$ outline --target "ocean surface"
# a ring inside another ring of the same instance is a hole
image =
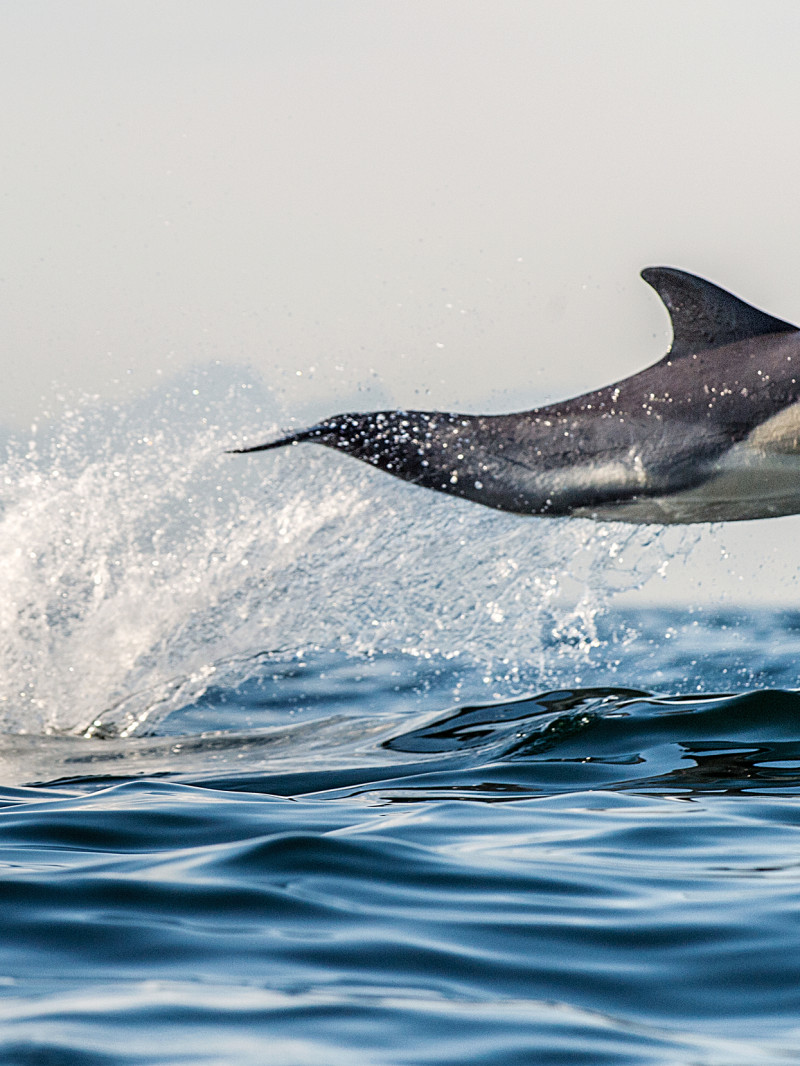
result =
[[[65,404],[29,433],[8,441],[0,465],[0,582],[0,1062],[36,1066],[191,1064],[307,1066],[638,1064],[752,1066],[800,1061],[800,611],[686,605],[631,609],[620,596],[672,565],[690,566],[703,532],[517,518],[424,492],[312,446],[258,457],[225,456],[224,448],[265,438],[287,420],[273,397],[208,370],[189,381],[125,405]]]

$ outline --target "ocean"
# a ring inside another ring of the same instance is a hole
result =
[[[225,448],[266,437],[286,422],[277,400],[254,382],[211,369],[132,402],[63,404],[28,433],[8,438],[0,471],[2,668],[0,679],[0,1062],[30,1066],[153,1064],[324,1066],[632,1064],[758,1066],[800,1060],[800,610],[699,603],[632,608],[625,596],[671,565],[687,566],[705,531],[518,518],[425,492],[313,446],[260,457],[226,456]]]

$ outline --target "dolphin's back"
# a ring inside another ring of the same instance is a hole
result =
[[[479,502],[490,507],[525,514],[615,517],[631,521],[684,522],[757,517],[800,510],[800,390],[795,370],[800,366],[800,336],[795,326],[762,312],[705,280],[670,268],[647,268],[641,275],[660,294],[673,322],[673,342],[667,354],[652,366],[622,381],[556,404],[518,413],[494,416],[407,410],[340,414],[300,432],[243,451],[263,450],[309,441],[336,449],[416,485]]]

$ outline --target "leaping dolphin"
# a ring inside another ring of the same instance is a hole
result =
[[[508,512],[667,524],[753,519],[800,513],[800,332],[795,326],[764,313],[704,279],[673,268],[651,266],[640,275],[661,297],[670,315],[674,338],[669,352],[651,367],[616,383],[569,400],[520,413],[493,416],[403,410],[335,415],[309,428],[254,447],[236,449],[240,453],[261,451],[309,441],[335,448],[412,483]]]

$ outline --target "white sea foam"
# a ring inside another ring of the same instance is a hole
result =
[[[265,650],[290,654],[322,648],[363,655],[389,651],[482,664],[487,684],[535,669],[545,684],[552,663],[567,656],[579,670],[597,640],[596,619],[615,591],[639,586],[682,542],[652,529],[505,515],[412,487],[321,448],[300,447],[266,455],[232,456],[224,453],[242,437],[265,439],[288,423],[275,397],[241,374],[236,381],[212,368],[129,405],[100,407],[88,401],[64,408],[43,430],[11,446],[1,468],[0,561],[2,648],[0,678],[0,720],[4,731],[83,730],[99,716],[132,733],[157,709],[192,699],[228,663]]]

